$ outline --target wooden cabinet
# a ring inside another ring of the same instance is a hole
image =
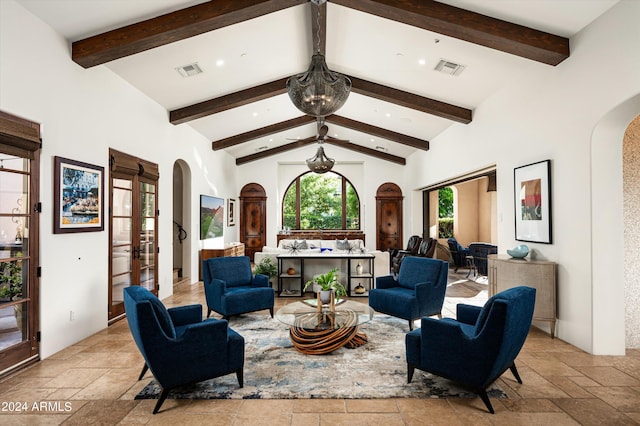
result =
[[[246,254],[253,262],[255,253],[261,251],[266,244],[266,193],[264,189],[260,184],[254,183],[250,183],[243,187],[240,194],[240,241],[244,243],[246,247]]]
[[[551,337],[555,337],[556,320],[557,316],[556,309],[556,274],[557,264],[549,261],[521,259],[515,259],[505,255],[494,254],[488,256],[489,297],[501,291],[517,286],[528,286],[536,289],[536,298],[533,319],[541,321],[549,321],[551,326]]]
[[[199,261],[199,280],[202,281],[203,280],[202,273],[202,262],[207,259],[212,258],[218,257],[239,256],[245,256],[245,245],[242,243],[236,243],[234,244],[227,244],[224,248],[214,249],[204,249],[200,250]]]
[[[384,183],[378,189],[376,195],[376,249],[383,251],[390,249],[403,249],[403,211],[402,207],[403,199],[402,193],[400,189],[396,184],[390,183]]]

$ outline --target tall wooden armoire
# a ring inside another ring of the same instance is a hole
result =
[[[257,183],[249,183],[242,188],[239,199],[240,201],[240,241],[244,243],[245,247],[245,254],[253,261],[254,257],[254,253],[262,251],[262,247],[266,245],[266,193],[263,187]]]

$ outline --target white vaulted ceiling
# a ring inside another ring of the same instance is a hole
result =
[[[329,0],[326,6],[326,60],[331,69],[362,80],[457,106],[472,112],[495,93],[510,85],[526,84],[529,80],[539,78],[553,66],[343,6]],[[312,41],[312,5],[302,1],[291,7],[98,65],[107,67],[164,107],[168,112],[185,107],[279,80],[306,70],[315,47]],[[17,0],[23,6],[42,19],[69,41],[71,58],[71,43],[131,24],[206,2],[178,0]],[[615,4],[619,0],[443,0],[442,3],[566,38],[570,38]],[[336,114],[345,118],[429,142],[450,126],[462,126],[466,124],[358,93],[352,93],[347,102]],[[293,119],[302,115],[291,103],[286,93],[175,125],[192,127],[213,142]],[[224,148],[232,157],[241,158],[257,153],[260,148],[276,148],[291,143],[291,139],[311,137],[316,133],[316,124],[309,122],[295,127]],[[329,121],[329,135],[349,140],[355,145],[405,158],[418,148],[363,131],[357,131]],[[439,73],[433,69],[441,58],[463,65],[465,69],[457,77]],[[204,73],[184,79],[175,68],[196,62]],[[386,0],[380,3],[410,3]]]

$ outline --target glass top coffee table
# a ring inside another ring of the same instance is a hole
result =
[[[290,326],[290,338],[295,348],[302,353],[318,355],[329,353],[344,346],[350,348],[355,348],[367,343],[366,335],[358,331],[358,326],[368,322],[373,318],[374,310],[365,304],[349,300],[338,301],[335,306],[335,312],[331,312],[328,305],[324,305],[318,310],[316,298],[300,302],[296,302],[288,304],[278,310],[275,316],[280,322]]]

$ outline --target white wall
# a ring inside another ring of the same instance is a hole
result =
[[[107,315],[108,231],[72,234],[53,234],[52,225],[52,170],[53,156],[60,156],[101,166],[108,170],[108,151],[109,147],[158,163],[160,172],[159,195],[160,298],[172,293],[172,173],[174,161],[182,157],[197,178],[193,180],[191,200],[197,200],[200,193],[229,197],[236,191],[235,167],[226,154],[213,153],[207,140],[187,127],[169,125],[166,111],[104,67],[84,69],[71,61],[69,44],[64,39],[39,20],[13,1],[1,0],[0,5],[0,109],[7,112],[41,123],[43,143],[41,159],[41,253],[42,278],[40,282],[41,308],[40,328],[42,333],[41,354],[43,358],[106,327]],[[225,238],[238,239],[234,227],[225,230]],[[200,241],[191,237],[192,252],[196,257]],[[198,207],[191,210],[191,220],[197,224]],[[192,262],[191,277],[197,277],[197,262]],[[70,322],[70,313],[73,309],[77,318]]]
[[[597,325],[592,324],[593,311],[600,301],[592,297],[592,288],[602,284],[593,280],[592,268],[600,267],[590,254],[592,216],[594,211],[607,208],[606,204],[590,205],[591,186],[591,137],[594,128],[602,116],[632,95],[640,92],[640,27],[636,24],[640,13],[640,2],[623,0],[571,40],[571,57],[557,66],[541,69],[536,80],[513,86],[489,99],[474,111],[474,121],[468,125],[456,124],[431,142],[431,151],[412,155],[407,172],[413,188],[422,187],[495,163],[497,167],[498,249],[502,253],[515,245],[513,211],[513,168],[545,159],[552,160],[552,194],[553,245],[529,243],[534,256],[555,261],[559,264],[558,281],[558,337],[591,353],[597,346],[600,353],[624,354],[624,342],[619,338],[603,347],[595,340]],[[608,306],[605,311],[616,316],[614,310],[624,311],[622,306]],[[624,324],[615,322],[616,330],[624,330]],[[409,207],[414,212],[421,208],[415,204]],[[442,161],[443,157],[457,161]]]

